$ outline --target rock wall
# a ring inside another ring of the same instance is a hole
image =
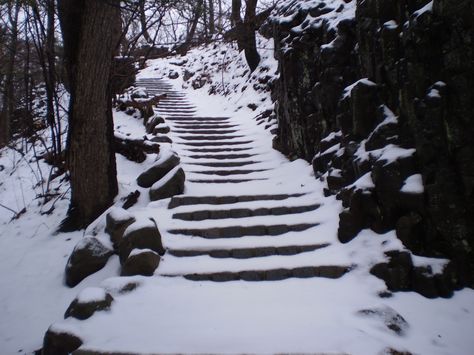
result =
[[[449,290],[474,285],[474,143],[474,2],[470,0],[357,0],[293,1],[280,3],[261,30],[264,35],[274,37],[280,75],[273,89],[279,126],[274,146],[289,157],[300,157],[312,162],[316,176],[327,181],[327,194],[336,194],[345,208],[340,217],[339,240],[347,243],[366,227],[380,233],[395,229],[397,235],[412,252],[419,255],[447,258],[451,260],[441,280],[431,280],[431,292],[422,292],[428,296],[449,295]],[[404,290],[418,289],[420,274],[430,274],[424,270],[417,270],[407,258],[388,254],[390,263],[374,268],[373,273],[384,279],[390,288]],[[402,280],[394,281],[390,270],[398,268],[409,275]]]

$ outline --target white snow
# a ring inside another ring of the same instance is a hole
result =
[[[392,20],[388,21],[383,24],[383,27],[388,29],[393,30],[398,28],[398,23],[396,21]]]
[[[134,223],[133,223],[125,229],[124,234],[125,238],[134,231],[146,228],[155,228],[155,223],[150,218],[138,217]]]
[[[413,13],[413,15],[416,17],[414,18],[418,17],[423,14],[428,12],[432,12],[433,10],[433,1],[430,1],[424,6],[418,10]]]
[[[122,208],[113,206],[108,213],[113,220],[118,221],[124,221],[128,220],[133,217],[128,211]]]
[[[371,176],[371,172],[368,172],[355,181],[354,183],[348,186],[348,188],[353,187],[357,189],[366,190],[375,188],[375,186]]]
[[[157,254],[156,252],[152,250],[147,248],[141,249],[135,248],[130,252],[129,257],[137,255],[144,253],[148,253],[150,252],[156,254]]]
[[[79,303],[86,303],[97,302],[102,301],[106,299],[106,293],[105,289],[98,287],[87,287],[80,292],[76,298]]]
[[[358,80],[352,84],[346,87],[343,92],[343,98],[351,97],[352,91],[357,85],[361,83],[368,86],[376,86],[377,84],[367,78],[363,78]]]
[[[424,188],[421,174],[415,174],[406,178],[400,191],[406,193],[420,194],[424,192]]]

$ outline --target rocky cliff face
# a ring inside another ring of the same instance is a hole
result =
[[[280,74],[273,90],[279,126],[274,146],[288,156],[299,157],[312,161],[316,177],[327,181],[327,194],[336,194],[346,208],[340,215],[339,238],[341,242],[348,242],[366,227],[380,233],[395,229],[398,237],[414,254],[435,257],[444,257],[452,260],[441,275],[414,266],[409,253],[394,253],[387,255],[390,262],[374,266],[371,272],[384,279],[391,290],[415,290],[429,297],[449,296],[452,289],[474,285],[474,50],[474,2],[470,0],[325,0],[282,1],[261,31],[264,35],[274,37]]]

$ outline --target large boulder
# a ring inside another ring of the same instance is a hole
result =
[[[130,253],[127,259],[122,266],[121,276],[133,276],[135,275],[152,276],[154,272],[158,266],[160,261],[160,256],[154,251],[150,249],[133,249]]]
[[[161,179],[180,163],[180,159],[177,154],[172,151],[166,151],[159,155],[158,159],[153,166],[144,172],[137,178],[137,182],[139,186],[147,188],[151,187],[154,183]]]
[[[131,214],[124,209],[117,207],[113,207],[106,216],[106,226],[105,231],[109,234],[115,250],[117,250],[119,246],[123,236],[125,229],[136,220]]]
[[[80,283],[85,278],[103,268],[106,264],[109,258],[113,253],[113,251],[102,244],[97,238],[91,237],[86,237],[77,244],[68,260],[65,271],[65,282],[69,287],[73,287]]]
[[[62,331],[56,330],[53,326],[48,329],[45,335],[43,341],[43,348],[41,354],[44,355],[68,355],[79,348],[83,343],[81,339],[75,335]]]
[[[155,223],[152,219],[141,219],[130,225],[125,231],[123,238],[120,244],[119,251],[120,260],[123,265],[133,249],[150,249],[162,255],[166,252],[162,244],[161,235]]]
[[[84,320],[90,317],[97,311],[105,310],[109,309],[114,298],[102,288],[94,287],[89,287],[80,292],[80,293],[73,301],[68,308],[65,313],[65,318],[72,317],[80,320]]]
[[[182,168],[177,167],[172,170],[164,177],[159,181],[154,184],[150,189],[149,194],[152,201],[158,200],[171,197],[175,195],[181,194],[184,192],[185,178],[185,174]]]

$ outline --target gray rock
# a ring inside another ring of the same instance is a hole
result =
[[[160,259],[159,255],[155,252],[149,249],[140,250],[134,249],[131,253],[123,265],[122,264],[121,276],[133,276],[135,275],[152,276],[154,272],[159,265]]]
[[[195,75],[195,73],[186,69],[184,70],[183,79],[185,81],[187,81]]]
[[[154,184],[151,188],[149,192],[150,198],[153,201],[171,197],[177,195],[184,193],[185,174],[182,168],[179,168],[169,172],[163,179]]]
[[[125,230],[123,238],[119,248],[119,254],[121,263],[124,263],[133,249],[150,249],[162,255],[166,252],[162,244],[161,235],[154,221],[150,219],[148,220],[139,220],[131,225]]]
[[[65,318],[72,317],[80,320],[84,320],[92,316],[96,311],[100,311],[109,309],[113,301],[113,297],[108,293],[104,290],[99,288],[87,288],[81,292],[79,296],[75,298],[66,311],[64,316]],[[85,298],[87,292],[93,292],[99,295],[93,298],[87,297]]]
[[[86,237],[77,244],[68,260],[65,271],[65,282],[69,287],[73,287],[80,283],[85,278],[103,268],[106,264],[109,258],[113,253],[113,251],[106,247],[97,239],[93,237]]]
[[[137,182],[139,186],[147,188],[151,187],[155,183],[161,179],[174,168],[180,164],[180,158],[175,154],[170,154],[160,158],[153,166],[144,172],[137,178]]]
[[[155,115],[149,119],[145,125],[146,131],[148,134],[152,133],[157,125],[166,123],[162,116]]]
[[[168,126],[162,125],[164,126],[158,126],[154,128],[152,133],[155,134],[166,134],[170,132],[170,127]]]
[[[177,79],[179,77],[179,73],[176,71],[173,70],[169,72],[168,77],[170,79]]]
[[[41,354],[44,355],[68,355],[77,349],[83,344],[82,340],[78,337],[69,333],[56,331],[51,326],[46,333],[43,340],[43,348]]]
[[[119,246],[126,228],[135,221],[135,218],[129,213],[123,208],[114,207],[106,216],[106,226],[105,230],[110,236],[115,250],[117,250]]]

